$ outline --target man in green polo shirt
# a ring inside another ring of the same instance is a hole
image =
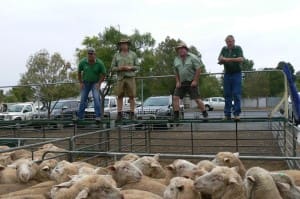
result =
[[[94,102],[94,106],[96,118],[95,118],[98,123],[101,119],[101,115],[100,96],[99,91],[101,84],[104,80],[106,72],[106,71],[105,67],[103,63],[100,59],[96,58],[95,49],[90,47],[87,50],[88,55],[87,58],[83,58],[80,62],[78,68],[78,79],[80,83],[81,95],[81,99],[78,113],[78,117],[81,121],[84,117],[84,115],[87,101],[89,92],[92,91],[93,98]]]
[[[241,84],[242,80],[241,67],[243,60],[244,62],[243,52],[241,46],[235,45],[235,41],[233,35],[228,35],[225,40],[226,44],[222,49],[219,55],[218,59],[220,64],[224,65],[224,79],[223,86],[224,90],[225,106],[224,108],[225,120],[231,120],[232,102],[232,97],[234,101],[233,113],[235,121],[241,120],[239,116],[241,112]]]
[[[200,75],[201,69],[200,67],[203,66],[201,59],[197,57],[197,56],[187,51],[189,50],[185,43],[181,42],[176,48],[178,56],[175,57],[174,64],[174,68],[176,79],[176,87],[174,93],[173,101],[174,109],[174,120],[179,120],[179,100],[181,99],[188,93],[191,99],[195,100],[204,118],[208,118],[208,114],[205,109],[205,106],[200,97],[198,90],[198,83]]]
[[[129,49],[130,42],[129,39],[123,38],[118,42],[119,51],[114,55],[111,66],[113,72],[117,72],[117,97],[118,95],[117,104],[117,109],[118,113],[117,117],[117,121],[120,121],[122,119],[123,99],[124,96],[128,96],[130,105],[130,119],[134,118],[135,101],[136,93],[136,85],[135,78],[136,72],[138,68],[138,61],[136,53],[135,53]]]

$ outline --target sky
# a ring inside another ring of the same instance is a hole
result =
[[[94,36],[103,31],[106,27],[113,26],[120,29],[122,33],[131,34],[137,28],[141,33],[150,32],[156,41],[156,45],[161,42],[168,36],[175,39],[181,39],[189,45],[193,45],[200,51],[204,63],[208,72],[222,72],[223,67],[217,64],[217,58],[221,49],[225,44],[224,40],[227,35],[231,34],[235,36],[236,44],[243,48],[245,58],[253,60],[255,70],[267,67],[275,67],[279,61],[286,61],[291,63],[296,71],[300,71],[300,60],[298,56],[300,52],[300,0],[294,0],[173,0],[37,0],[0,0],[0,56],[1,60],[0,87],[6,86],[17,85],[22,74],[26,72],[26,63],[29,57],[42,49],[47,49],[50,53],[59,52],[65,60],[71,62],[72,67],[76,67],[75,48],[82,48],[81,43],[86,36]]]

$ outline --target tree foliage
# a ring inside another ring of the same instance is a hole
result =
[[[58,100],[62,98],[74,97],[79,95],[78,89],[72,85],[67,83],[68,71],[66,70],[65,63],[66,63],[59,53],[55,53],[51,56],[47,50],[41,50],[29,57],[26,65],[27,71],[21,76],[20,85],[27,85],[31,86],[24,89],[22,87],[18,88],[23,92],[19,92],[22,94],[28,89],[33,92],[27,92],[32,101],[40,100],[48,110],[48,116],[50,113],[51,102]],[[28,99],[28,96],[24,96],[24,98]]]

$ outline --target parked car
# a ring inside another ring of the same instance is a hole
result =
[[[51,119],[70,120],[76,117],[76,116],[78,112],[80,101],[78,100],[58,100],[60,101],[55,101],[51,102],[51,108],[50,119]]]
[[[225,99],[222,97],[209,97],[211,98],[207,98],[203,100],[203,102],[205,105],[207,111],[211,111],[215,109],[223,109],[225,105]]]
[[[142,105],[142,106],[135,108],[135,112],[137,119],[170,119],[174,116],[173,115],[172,96],[158,96],[154,97],[150,97],[146,99]],[[184,108],[183,104],[180,104],[180,114],[183,119],[184,116]]]
[[[103,117],[108,118],[115,120],[117,117],[117,97],[115,96],[105,96],[104,103],[104,112]],[[85,111],[85,117],[88,118],[95,118],[94,102],[92,101],[90,101]],[[128,97],[124,97],[123,100],[123,111],[124,117],[127,117],[129,114],[130,109],[130,105],[128,99]]]
[[[4,112],[0,113],[0,120],[6,120],[4,121],[15,120],[29,120],[33,119],[35,112],[35,108],[34,108],[32,103],[18,103],[16,104],[12,104],[7,106],[6,112]]]

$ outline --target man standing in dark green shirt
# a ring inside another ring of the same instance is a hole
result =
[[[234,110],[233,114],[236,121],[240,120],[239,116],[241,112],[241,82],[242,78],[241,71],[241,65],[244,60],[242,48],[239,46],[235,45],[235,41],[233,35],[228,35],[225,40],[226,46],[222,48],[218,59],[220,64],[224,65],[224,93],[225,103],[224,112],[226,121],[231,119],[232,97],[234,101]]]
[[[78,117],[81,121],[84,117],[84,115],[89,92],[92,91],[93,98],[96,118],[95,118],[98,123],[101,119],[101,114],[100,97],[99,90],[103,81],[105,77],[106,71],[105,67],[103,63],[100,59],[96,58],[95,49],[90,47],[87,50],[88,55],[87,58],[83,58],[80,62],[78,68],[78,79],[80,83],[81,95],[81,99],[78,113]]]

